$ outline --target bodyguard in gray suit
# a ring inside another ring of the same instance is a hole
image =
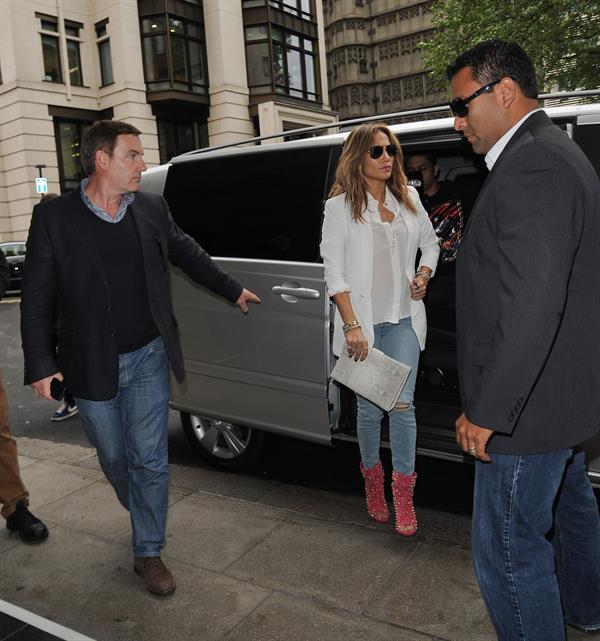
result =
[[[494,40],[480,44],[458,57],[448,69],[456,129],[462,132],[476,153],[483,154],[490,172],[471,215],[457,258],[457,331],[459,368],[463,413],[456,422],[457,440],[464,451],[477,458],[472,541],[475,572],[500,641],[565,641],[565,622],[587,631],[600,630],[600,524],[597,504],[586,474],[582,442],[600,429],[600,402],[600,186],[597,174],[578,147],[539,108],[534,67],[526,53],[515,43]]]

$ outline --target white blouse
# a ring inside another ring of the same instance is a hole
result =
[[[410,284],[404,272],[405,258],[403,248],[407,246],[408,232],[405,222],[400,214],[400,205],[391,193],[386,192],[385,208],[394,214],[392,222],[383,222],[378,208],[378,202],[368,193],[367,219],[372,228],[373,254],[372,295],[373,319],[373,324],[388,323],[397,323],[401,319],[410,317],[411,311]]]

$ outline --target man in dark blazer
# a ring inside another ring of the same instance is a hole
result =
[[[600,423],[600,256],[600,187],[597,174],[578,146],[539,109],[534,64],[515,42],[487,41],[462,54],[448,69],[456,129],[462,132],[476,153],[484,154],[490,172],[471,214],[457,257],[457,329],[459,372],[463,411],[456,423],[457,439],[462,449],[477,458],[473,522],[473,553],[476,575],[500,640],[565,641],[565,622],[589,631],[600,629],[600,523],[596,501],[588,479],[581,444],[598,431]]]
[[[165,540],[168,493],[167,442],[168,414],[168,367],[180,382],[184,376],[183,360],[171,301],[168,265],[170,260],[196,281],[247,312],[247,303],[261,301],[224,272],[197,243],[175,224],[162,196],[138,192],[142,172],[145,168],[139,130],[125,122],[99,121],[90,128],[81,142],[81,162],[87,177],[75,191],[35,207],[29,234],[22,287],[22,337],[25,360],[25,380],[40,397],[50,399],[53,378],[65,381],[76,400],[89,441],[97,448],[100,464],[123,506],[131,512],[134,571],[144,579],[147,590],[160,595],[172,593],[176,582],[159,557]],[[58,295],[60,318],[57,361],[51,343],[55,291]]]

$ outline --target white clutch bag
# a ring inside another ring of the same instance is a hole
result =
[[[358,394],[387,411],[391,410],[396,403],[411,371],[411,367],[388,356],[376,348],[371,348],[366,359],[362,361],[356,361],[348,355],[346,350],[343,351],[331,374],[332,379],[344,385]]]

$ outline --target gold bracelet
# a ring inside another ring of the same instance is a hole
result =
[[[415,277],[418,276],[422,276],[426,278],[428,281],[431,277],[431,273],[429,272],[422,271],[418,271],[415,273]]]
[[[342,329],[344,334],[353,329],[360,329],[361,327],[360,323],[356,320],[343,324]]]

